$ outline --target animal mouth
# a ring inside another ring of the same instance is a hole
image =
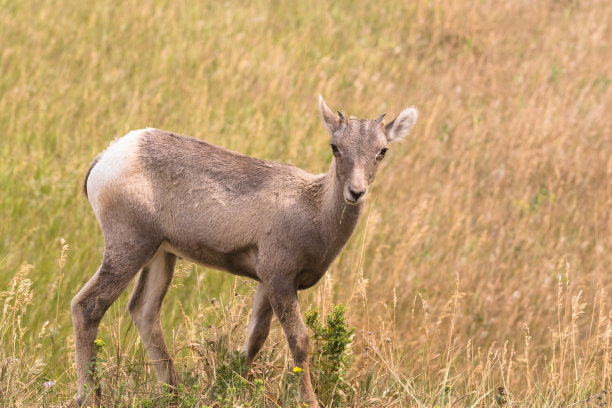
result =
[[[360,199],[354,200],[344,197],[344,200],[347,204],[352,205],[357,205],[359,203]]]

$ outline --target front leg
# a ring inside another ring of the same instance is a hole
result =
[[[284,331],[296,366],[302,368],[303,372],[301,380],[299,396],[302,400],[308,403],[309,407],[319,407],[311,382],[309,367],[309,353],[310,349],[308,332],[301,316],[297,294],[297,288],[293,279],[288,279],[284,276],[277,276],[264,282],[270,304],[277,318],[280,322]]]

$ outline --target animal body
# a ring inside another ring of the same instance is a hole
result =
[[[245,344],[246,366],[250,365],[268,336],[273,314],[281,323],[296,366],[303,368],[300,396],[311,406],[318,406],[309,375],[309,336],[300,312],[297,292],[317,283],[346,243],[357,224],[370,185],[390,143],[406,136],[417,122],[417,110],[408,107],[387,125],[382,120],[384,115],[375,120],[336,116],[320,96],[319,107],[325,126],[331,137],[332,161],[327,174],[315,175],[289,165],[248,157],[196,139],[154,129],[132,131],[109,146],[93,163],[87,175],[84,188],[104,236],[104,252],[100,267],[72,301],[79,397],[79,403],[99,403],[99,391],[94,390],[90,365],[94,360],[94,342],[103,314],[140,271],[138,279],[128,304],[128,309],[159,378],[164,383],[175,386],[180,382],[165,341],[160,320],[160,307],[172,279],[177,256],[258,281]]]

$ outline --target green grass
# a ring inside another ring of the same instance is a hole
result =
[[[360,117],[394,116],[406,106],[416,105],[421,117],[410,140],[392,147],[372,187],[364,217],[349,244],[319,286],[301,294],[303,311],[312,305],[327,314],[332,304],[345,303],[349,325],[356,328],[348,374],[350,404],[365,406],[496,406],[504,397],[509,405],[566,406],[587,399],[608,398],[612,373],[610,295],[612,291],[612,164],[612,121],[608,118],[612,99],[612,4],[607,0],[521,2],[495,1],[331,2],[104,2],[0,0],[0,304],[5,307],[0,326],[0,406],[62,405],[76,393],[70,300],[99,266],[104,239],[80,187],[89,164],[114,138],[146,125],[187,134],[254,156],[291,163],[314,173],[326,172],[330,162],[329,141],[317,111],[317,94],[323,94],[331,108]],[[208,405],[215,359],[222,363],[243,341],[253,284],[225,274],[182,262],[165,302],[162,319],[166,335],[186,384],[195,385],[184,397]],[[102,381],[107,390],[125,390],[125,399],[108,394],[107,404],[176,404],[161,393],[126,312],[127,293],[106,313],[99,336],[107,343]],[[253,370],[270,400],[283,405],[291,363],[278,324]],[[200,351],[207,338],[219,347]],[[495,399],[500,386],[509,394]]]

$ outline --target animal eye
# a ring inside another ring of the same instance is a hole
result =
[[[377,160],[382,160],[382,157],[383,159],[385,155],[388,150],[388,148],[383,148],[379,153],[377,157]]]
[[[341,154],[340,153],[337,146],[334,144],[330,144],[332,151],[335,157],[340,157]]]

